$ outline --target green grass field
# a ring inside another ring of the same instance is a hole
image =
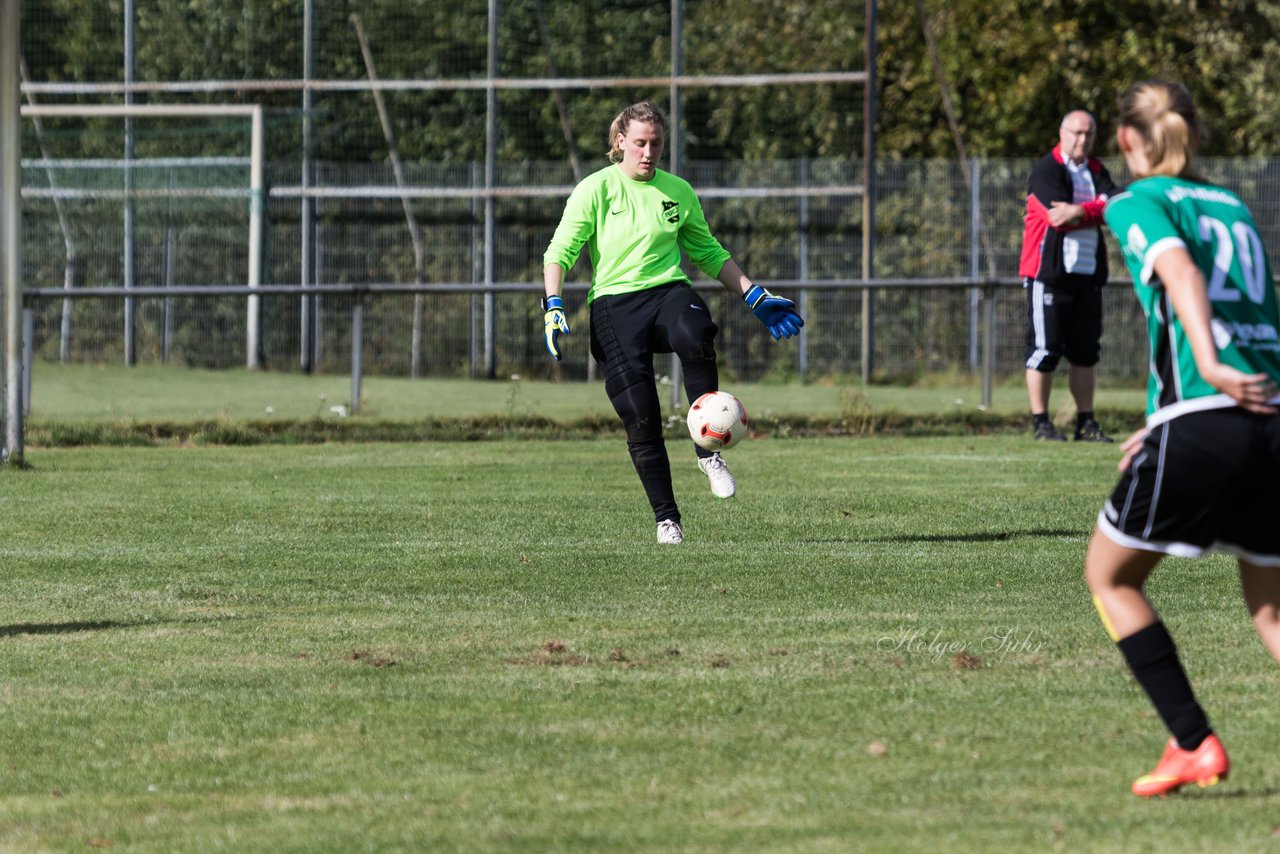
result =
[[[312,418],[340,417],[331,409],[350,404],[350,377],[242,371],[211,371],[152,365],[134,367],[41,363],[32,368],[32,420],[74,421]],[[589,415],[615,417],[601,384],[536,382],[516,377],[489,382],[368,377],[364,381],[360,418],[417,419],[433,417],[538,416],[565,421]],[[856,396],[858,405],[883,410],[929,415],[977,410],[982,400],[978,377],[957,377],[918,387],[874,386],[864,389],[860,384],[831,381],[808,384],[724,384],[750,404],[750,413],[759,416],[783,414],[822,418],[838,417]],[[1103,380],[1098,389],[1098,408],[1140,410],[1144,402],[1141,388],[1113,385]],[[1018,381],[993,388],[992,412],[1003,414],[1024,412],[1027,392]],[[1063,376],[1052,400],[1055,408],[1070,407],[1070,396]],[[669,385],[661,388],[664,405],[669,400]]]
[[[366,378],[359,411],[350,413],[350,381],[346,377],[239,371],[204,371],[154,365],[137,367],[41,364],[34,367],[27,442],[46,446],[301,443],[323,441],[386,441],[509,437],[540,438],[581,438],[621,432],[601,383],[558,383],[511,378],[491,382],[441,379]],[[983,409],[977,376],[946,376],[914,387],[863,386],[857,381],[830,380],[808,384],[725,384],[743,400],[755,426],[775,435],[823,434],[1022,432],[1028,429],[1026,393],[1020,381],[995,387],[991,407]],[[1115,435],[1122,435],[1141,421],[1144,391],[1102,382],[1097,395],[1098,416]],[[1071,425],[1075,408],[1065,386],[1052,399],[1054,417],[1065,427]],[[659,388],[664,407],[670,407],[670,384]],[[670,435],[680,436],[680,425],[673,423]]]
[[[1258,851],[1276,844],[1280,775],[1274,752],[1280,672],[1251,632],[1229,560],[1170,561],[1151,585],[1199,691],[1236,764],[1231,780],[1215,788],[1148,803],[1128,795],[1128,782],[1156,761],[1165,733],[1099,625],[1080,577],[1085,539],[1114,475],[1115,447],[1037,445],[1018,435],[931,438],[755,439],[730,453],[741,492],[727,503],[712,498],[686,447],[672,447],[688,542],[658,548],[648,510],[620,440],[308,445],[304,446],[29,449],[29,470],[0,470],[0,559],[5,579],[0,634],[0,848],[19,852],[104,846],[137,851],[710,850],[1119,850]]]

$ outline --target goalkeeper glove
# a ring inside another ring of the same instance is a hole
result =
[[[795,303],[789,299],[773,295],[760,285],[753,285],[751,289],[744,295],[744,299],[755,315],[768,329],[775,340],[792,337],[798,333],[804,322],[795,310]]]
[[[563,298],[557,295],[545,297],[542,301],[542,306],[545,312],[544,319],[545,342],[550,355],[557,361],[561,360],[561,354],[558,344],[559,335],[568,335],[570,330],[563,307]]]

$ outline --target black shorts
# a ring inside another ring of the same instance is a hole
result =
[[[606,384],[614,373],[635,370],[650,380],[653,376],[653,354],[678,352],[682,357],[700,355],[715,359],[713,340],[718,332],[705,300],[685,282],[674,282],[636,292],[598,297],[591,304],[591,354],[605,369]]]
[[[1258,415],[1233,407],[1189,412],[1152,426],[1130,468],[1122,476],[1098,518],[1099,531],[1120,546],[1193,558],[1211,550],[1226,551],[1259,565],[1280,567],[1280,430],[1280,416]]]
[[[1047,373],[1053,371],[1063,355],[1073,365],[1084,367],[1096,365],[1099,360],[1102,329],[1102,284],[1096,277],[1068,274],[1052,285],[1031,278],[1023,281],[1028,294],[1026,352],[1026,368]]]

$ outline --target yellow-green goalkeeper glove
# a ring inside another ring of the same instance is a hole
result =
[[[563,300],[559,295],[545,297],[542,301],[542,306],[545,312],[544,319],[545,342],[550,355],[557,361],[561,360],[561,354],[558,344],[559,335],[570,335],[570,330],[563,307]]]

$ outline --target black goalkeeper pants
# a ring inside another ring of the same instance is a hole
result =
[[[681,520],[672,485],[670,464],[663,437],[663,416],[654,372],[653,355],[675,353],[681,362],[686,394],[690,403],[706,392],[719,390],[714,338],[719,331],[704,300],[687,283],[675,282],[634,293],[599,297],[591,304],[591,349],[593,357],[603,366],[606,392],[625,429],[630,455],[658,522],[669,519]],[[709,452],[695,446],[699,456],[711,456]]]

